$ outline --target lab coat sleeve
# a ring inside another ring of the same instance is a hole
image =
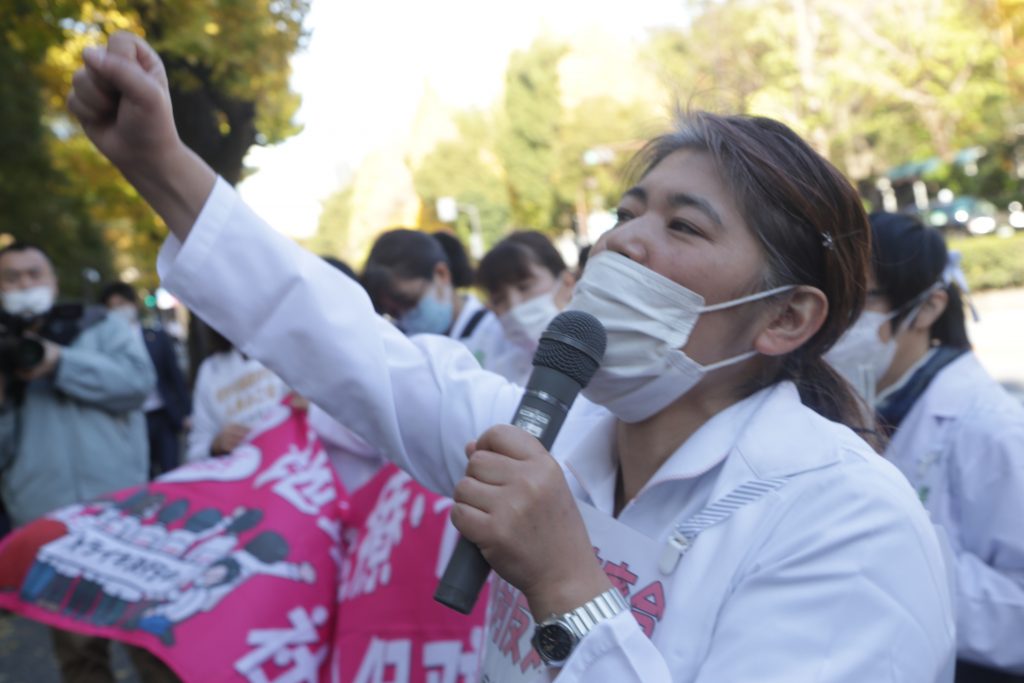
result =
[[[1019,674],[1024,671],[1024,522],[1024,421],[1019,411],[1004,413],[976,414],[964,422],[964,427],[957,439],[956,452],[962,455],[951,463],[951,486],[954,499],[959,500],[962,523],[956,545],[957,623],[959,656],[970,661]]]
[[[601,623],[581,641],[554,680],[558,683],[584,683],[588,681],[613,681],[624,683],[671,683],[671,675],[662,655],[645,635],[630,612],[623,612],[612,619]]]
[[[214,439],[222,427],[215,416],[210,378],[209,368],[208,364],[202,364],[198,372],[193,392],[193,400],[192,425],[188,435],[186,458],[187,462],[195,462],[212,456],[210,450]]]
[[[843,683],[919,681],[925,683],[949,680],[955,655],[954,613],[940,548],[927,515],[919,508],[906,483],[895,471],[885,477],[875,476],[866,467],[857,472],[815,478],[813,482],[792,482],[786,486],[801,486],[739,572],[734,591],[721,610],[711,648],[697,678],[699,682],[758,680],[763,683]],[[837,496],[848,477],[860,484]],[[863,490],[872,490],[876,495],[858,495]]]
[[[762,683],[845,683],[918,681],[928,683],[951,680],[954,645],[952,606],[938,546],[923,510],[909,510],[916,503],[907,490],[889,499],[848,494],[838,499],[827,491],[843,485],[834,478],[812,484],[770,514],[764,525],[764,538],[749,550],[738,570],[733,591],[722,605],[716,622],[705,626],[715,634],[694,682],[755,681]],[[670,683],[670,668],[664,657],[645,636],[631,614],[624,613],[596,628],[581,641],[556,680],[561,683],[603,680]],[[874,481],[875,488],[891,487],[901,482]],[[672,650],[661,633],[662,650]],[[674,608],[685,612],[685,604]]]
[[[291,386],[432,490],[449,496],[465,469],[464,446],[492,424],[509,420],[523,390],[482,369],[459,342],[425,334],[412,341],[375,313],[366,294],[358,284],[269,227],[248,208],[220,178],[184,244],[169,236],[157,263],[165,286],[246,354],[261,361]]]

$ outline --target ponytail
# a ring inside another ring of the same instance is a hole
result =
[[[879,453],[885,450],[886,440],[882,433],[878,430],[873,407],[860,398],[846,380],[821,356],[798,352],[788,355],[783,362],[780,375],[775,378],[792,381],[796,385],[802,403],[827,419],[845,424],[860,436]]]
[[[933,324],[931,328],[932,339],[942,346],[958,349],[969,350],[971,346],[967,333],[964,311],[964,303],[960,288],[956,283],[952,283],[946,289],[948,300],[945,310]]]

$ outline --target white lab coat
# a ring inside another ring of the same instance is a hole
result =
[[[905,479],[845,427],[829,422],[801,405],[794,386],[785,383],[762,391],[719,414],[681,446],[617,519],[662,544],[678,521],[749,479],[785,477],[787,483],[701,535],[667,581],[668,608],[652,642],[628,612],[603,623],[583,639],[558,677],[560,681],[724,682],[728,681],[861,683],[950,681],[955,645],[954,616],[935,531]],[[448,496],[465,471],[464,443],[511,415],[523,390],[482,369],[460,344],[427,334],[410,340],[374,314],[365,293],[327,265],[263,224],[220,179],[184,246],[169,237],[158,262],[165,286],[205,319],[215,320],[227,336],[428,486]],[[566,478],[575,496],[611,514],[617,466],[612,453],[613,417],[573,409],[552,449],[566,466]]]
[[[371,479],[387,461],[378,451],[350,430],[330,417],[328,413],[312,403],[309,412],[309,426],[316,432],[336,471],[348,491],[355,491]],[[487,309],[473,293],[464,295],[464,303],[459,316],[453,324],[448,336],[461,342],[485,368],[513,378],[493,367],[515,357],[511,354],[513,344],[508,340],[495,314]],[[525,377],[520,383],[525,385]]]
[[[958,657],[1009,672],[1024,673],[1024,408],[986,373],[973,353],[966,353],[940,371],[904,419],[884,455],[902,471],[921,496],[934,522],[946,530],[956,559]]]
[[[471,293],[465,295],[463,307],[448,336],[463,343],[477,360],[483,368],[497,373],[518,384],[525,385],[532,359],[532,353],[525,358],[526,376],[522,376],[524,350],[509,340],[496,314],[486,309],[485,305]],[[479,311],[486,311],[470,332],[466,335],[466,329]]]
[[[238,423],[254,430],[265,420],[269,412],[280,403],[288,393],[288,387],[275,375],[252,357],[246,357],[236,349],[225,352],[213,354],[200,365],[193,392],[192,426],[188,436],[186,459],[190,463],[210,457],[211,446],[218,433],[230,423]]]

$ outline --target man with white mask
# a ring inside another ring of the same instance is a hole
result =
[[[57,508],[89,500],[109,492],[142,484],[147,480],[148,453],[144,420],[140,407],[155,384],[155,372],[138,332],[118,316],[107,316],[100,307],[56,303],[59,285],[51,263],[42,248],[15,243],[0,251],[0,293],[8,329],[21,326],[23,338],[35,340],[43,350],[37,362],[27,367],[14,362],[0,377],[0,494],[14,525],[19,527]],[[109,670],[107,641],[53,630],[54,644],[64,680],[75,680],[101,669]]]
[[[561,256],[548,238],[538,231],[522,231],[513,233],[496,244],[482,259],[477,270],[477,283],[487,295],[487,304],[496,313],[500,324],[492,330],[503,335],[507,343],[499,345],[504,351],[484,367],[524,386],[532,370],[532,360],[542,333],[553,319],[567,306],[572,296],[576,278],[567,268]]]

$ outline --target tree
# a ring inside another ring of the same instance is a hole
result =
[[[910,0],[896,5],[878,0],[851,3],[840,0],[727,0],[690,5],[695,17],[689,29],[664,32],[654,40],[652,51],[664,68],[662,75],[676,83],[707,84],[712,105],[731,100],[728,110],[769,115],[789,123],[854,179],[863,179],[908,160],[937,155],[948,160],[965,147],[1001,137],[1005,129],[1008,94],[998,44],[975,5],[965,0]]]
[[[515,226],[551,231],[555,215],[555,195],[553,183],[558,161],[557,147],[562,115],[557,65],[566,51],[565,46],[540,38],[526,50],[516,52],[511,56],[506,74],[506,88],[504,102],[504,118],[497,149],[505,167],[512,221]]]
[[[138,18],[139,26],[158,51],[167,68],[176,123],[182,140],[232,185],[243,177],[243,158],[252,144],[273,144],[299,131],[292,119],[300,100],[288,87],[290,55],[303,44],[306,36],[302,25],[310,0],[293,0],[216,2],[211,0],[179,0],[173,4],[160,0],[135,0],[129,4]]]
[[[553,180],[556,196],[558,216],[554,224],[566,224],[571,217],[577,227],[585,226],[590,213],[614,206],[618,201],[622,191],[625,172],[632,155],[641,145],[646,136],[650,107],[641,103],[616,101],[611,95],[586,99],[565,113],[557,150],[557,162]]]
[[[459,204],[475,207],[479,214],[484,244],[489,246],[498,240],[508,227],[511,215],[511,210],[504,169],[495,151],[497,134],[492,118],[480,111],[470,110],[456,116],[457,138],[440,141],[432,151],[425,156],[413,173],[414,186],[423,206],[420,223],[425,227],[435,229],[446,227],[436,216],[435,203],[439,197],[454,197]],[[455,232],[467,244],[472,230],[468,215],[460,214],[455,226]]]
[[[347,261],[352,258],[350,240],[350,225],[352,214],[353,184],[350,183],[329,196],[324,202],[316,233],[303,243],[306,248],[322,256],[333,256]]]
[[[91,220],[86,203],[74,190],[73,178],[53,163],[49,150],[61,142],[45,123],[48,94],[43,87],[41,74],[46,53],[62,41],[62,32],[55,17],[78,10],[79,2],[41,2],[29,0],[16,0],[0,6],[0,25],[4,34],[0,44],[0,94],[0,232],[16,240],[38,244],[47,249],[56,269],[63,295],[73,297],[82,294],[82,268],[90,267],[109,277],[111,270],[110,251],[98,226]]]
[[[45,243],[52,249],[65,285],[75,289],[82,266],[97,268],[105,278],[134,265],[142,275],[138,284],[150,287],[157,285],[152,266],[163,231],[163,225],[119,174],[92,148],[65,110],[64,102],[83,47],[98,43],[115,30],[130,30],[145,35],[159,51],[168,68],[172,98],[181,137],[222,176],[234,183],[244,175],[242,159],[252,144],[271,144],[299,130],[291,121],[299,100],[288,88],[288,58],[306,38],[301,25],[310,0],[277,0],[268,4],[258,0],[14,0],[0,4],[0,67],[5,76],[0,82],[0,186],[0,228],[16,237]]]

